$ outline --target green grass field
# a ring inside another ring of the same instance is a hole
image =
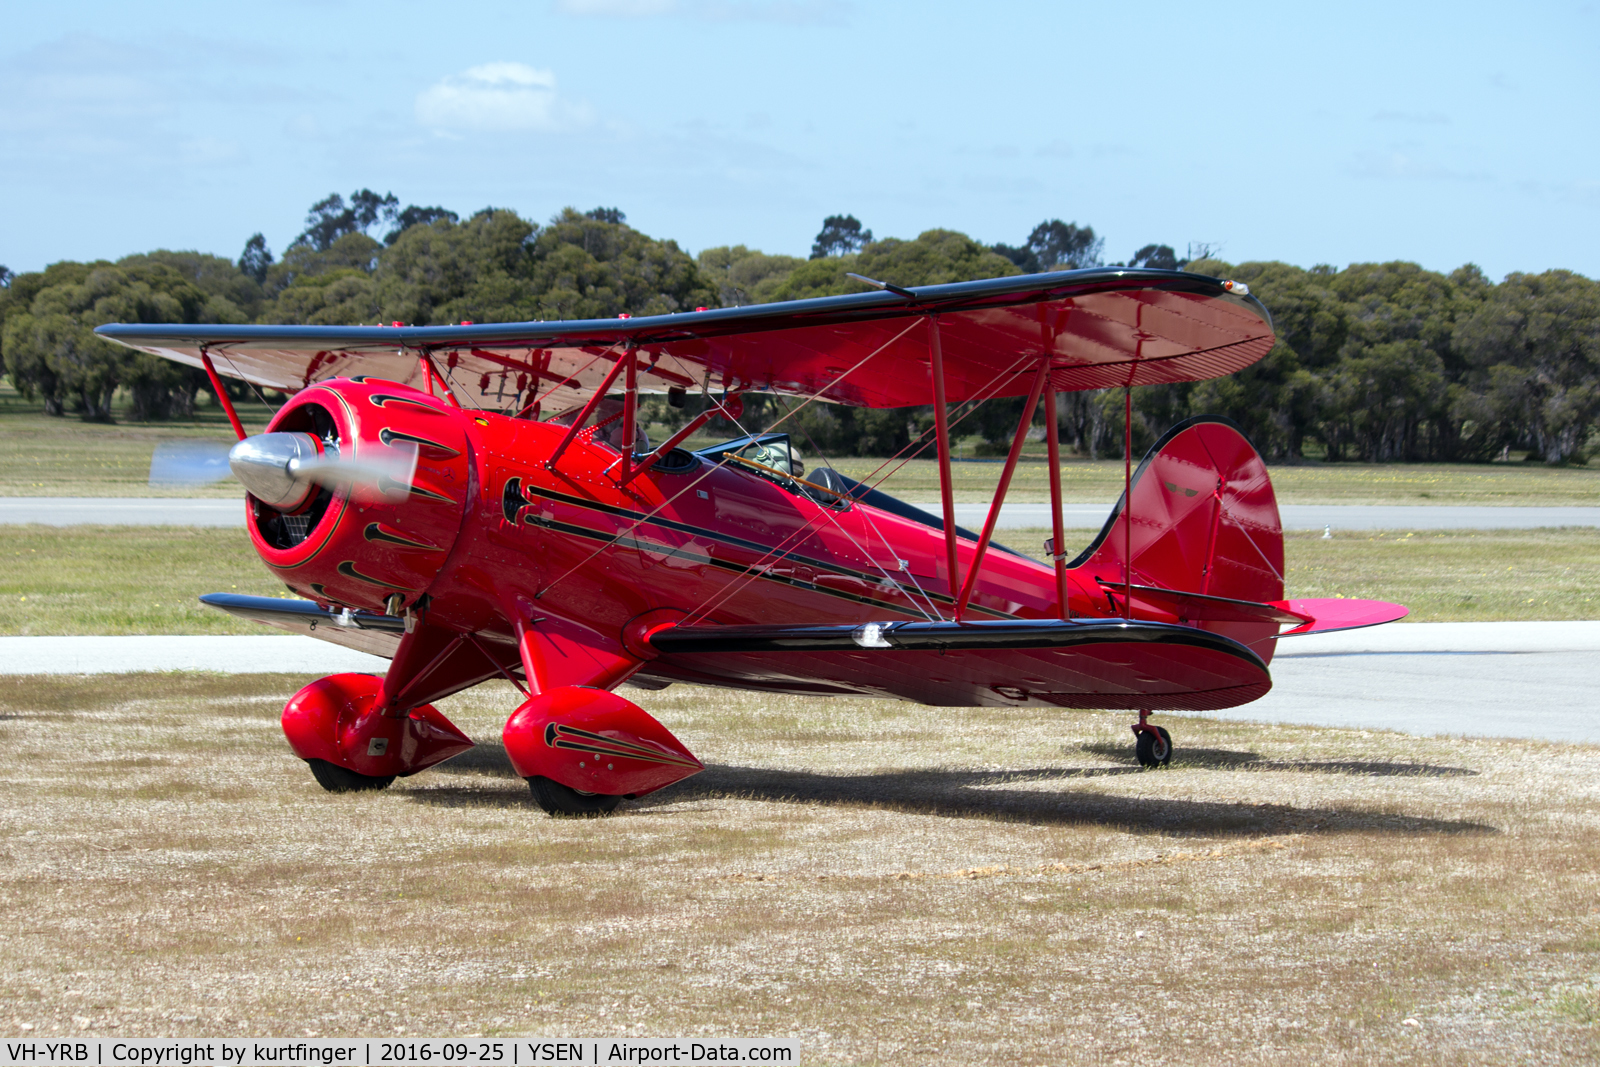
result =
[[[1270,473],[1279,504],[1350,504],[1600,506],[1600,470],[1557,468],[1519,463],[1465,465],[1429,464],[1307,464],[1271,466]],[[1069,459],[1062,464],[1063,499],[1070,503],[1111,503],[1123,489],[1124,466],[1121,461]],[[908,499],[937,500],[939,491],[937,462],[915,459],[893,474],[883,488]],[[963,462],[952,465],[957,502],[988,502],[1003,466],[996,462]],[[1008,497],[1010,501],[1035,503],[1049,501],[1049,467],[1042,457],[1027,457],[1018,466]],[[834,460],[834,466],[847,476],[875,482],[867,476],[884,464],[883,459],[849,458]]]
[[[80,527],[60,529],[0,526],[0,559],[10,564],[0,581],[0,634],[250,633],[258,628],[197,605],[196,596],[216,590],[280,596],[283,592],[255,558],[242,531],[183,528]],[[1416,532],[1409,534],[1343,532],[1326,541],[1313,534],[1290,534],[1286,540],[1289,595],[1366,597],[1407,603],[1414,621],[1600,618],[1600,530],[1569,530]],[[88,424],[74,418],[49,418],[7,387],[0,387],[0,496],[238,496],[231,481],[201,490],[152,490],[145,484],[151,451],[159,441],[176,438],[231,439],[224,417],[214,406],[192,420],[150,424]],[[1509,463],[1476,465],[1301,465],[1273,467],[1274,482],[1282,503],[1348,503],[1600,505],[1600,470]],[[1107,502],[1121,492],[1122,463],[1071,459],[1062,468],[1068,501]],[[884,486],[909,499],[937,498],[937,464],[921,459],[904,465]],[[1000,471],[998,462],[965,462],[954,465],[958,500],[987,500]],[[1011,500],[1048,500],[1047,468],[1041,457],[1031,457],[1018,467]],[[1000,539],[1038,556],[1045,531],[1003,531]],[[866,479],[885,464],[879,459],[848,458],[833,461],[843,473]],[[241,407],[247,428],[264,426],[270,409],[259,403]],[[1086,543],[1094,531],[1069,533],[1069,542]]]
[[[202,408],[195,419],[157,423],[90,424],[75,418],[51,418],[0,382],[0,496],[235,496],[239,490],[232,482],[196,489],[151,489],[147,483],[150,458],[157,442],[173,439],[210,438],[225,442],[233,439],[225,418],[216,406]],[[1412,504],[1577,505],[1600,506],[1600,468],[1554,468],[1517,462],[1467,465],[1425,464],[1303,464],[1274,466],[1271,471],[1280,504]],[[1122,490],[1123,462],[1070,458],[1063,463],[1063,489],[1068,503],[1111,503]],[[938,498],[937,463],[923,458],[902,465],[882,487],[907,499],[933,500]],[[1014,478],[1009,499],[1019,502],[1048,501],[1048,471],[1041,443],[1032,443]],[[963,502],[988,501],[1003,466],[997,461],[966,461],[953,465],[957,499]],[[876,481],[885,459],[844,457],[831,460],[844,475]],[[265,426],[271,410],[258,402],[240,406],[241,417],[249,431]],[[804,441],[798,442],[813,467],[819,461]],[[705,447],[714,438],[692,438],[688,447]],[[665,429],[657,425],[650,432],[659,441]]]
[[[236,483],[185,489],[152,489],[147,483],[152,452],[160,441],[206,439],[228,442],[235,438],[221,409],[213,405],[198,412],[195,419],[148,423],[122,421],[112,424],[87,423],[74,417],[47,417],[37,404],[22,400],[8,384],[0,383],[0,496],[196,496],[237,497],[241,493]],[[239,405],[241,419],[250,432],[265,428],[270,409],[258,402]]]
[[[0,526],[0,635],[263,633],[264,629],[198,604],[197,597],[211,591],[263,596],[287,595],[285,587],[274,579],[254,553],[243,528],[88,526],[70,527]]]
[[[255,557],[243,529],[0,526],[0,635],[261,633],[262,628],[197,604],[199,594],[218,591],[270,596],[286,594]],[[1341,532],[1328,540],[1307,532],[1285,537],[1289,596],[1343,596],[1395,601],[1412,607],[1411,621],[1566,620],[1600,618],[1600,529],[1443,531],[1398,534]],[[1039,558],[1046,530],[1003,530],[1005,543]],[[1095,531],[1069,531],[1069,543],[1086,545]]]

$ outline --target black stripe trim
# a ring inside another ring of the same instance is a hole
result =
[[[453,498],[431,490],[426,489],[414,484],[410,488],[410,494],[451,504],[456,503]]]
[[[338,573],[351,578],[386,588],[407,592],[412,592],[416,591],[413,587],[401,586],[365,575],[356,570],[353,561],[347,561],[340,562],[337,568]]]
[[[669,753],[664,754],[657,750],[631,742],[623,741],[566,724],[552,724],[554,733],[558,735],[568,734],[585,739],[592,743],[615,747],[622,750],[631,750],[652,758],[662,757],[668,759],[680,760],[684,758]]]
[[[389,533],[382,530],[379,523],[374,522],[368,524],[364,531],[364,538],[370,542],[375,541],[395,544],[403,547],[433,551],[440,551],[439,546]]]
[[[379,431],[379,440],[386,445],[390,445],[397,440],[414,443],[421,447],[433,449],[444,454],[443,458],[451,458],[461,455],[460,451],[435,441],[416,435],[391,429],[386,427]]]
[[[595,754],[689,767],[699,767],[695,762],[673,754],[622,741],[568,725],[551,722],[546,726],[545,739],[547,747],[589,752]],[[571,735],[584,740],[573,740],[565,735]]]
[[[387,394],[375,393],[369,395],[368,399],[374,406],[383,407],[390,402],[411,405],[434,414],[442,414],[438,406],[418,399]]]

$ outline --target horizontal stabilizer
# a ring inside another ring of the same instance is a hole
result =
[[[1283,609],[1306,620],[1302,625],[1278,635],[1285,637],[1370,627],[1400,620],[1410,614],[1406,606],[1381,601],[1343,598],[1317,598],[1313,599],[1294,599],[1275,602],[1272,606]]]
[[[1405,606],[1386,602],[1343,598],[1300,599],[1253,602],[1178,591],[1134,583],[1131,588],[1135,616],[1142,608],[1173,615],[1182,623],[1217,622],[1255,622],[1294,626],[1275,636],[1284,637],[1374,626],[1403,619],[1409,612]],[[1123,585],[1103,579],[1098,583],[1118,603],[1123,595]]]
[[[1145,607],[1153,607],[1159,611],[1177,616],[1179,622],[1263,622],[1298,626],[1311,621],[1310,617],[1290,611],[1283,601],[1262,603],[1166,589],[1134,583],[1131,588],[1135,613]],[[1124,594],[1124,585],[1100,578],[1098,582],[1104,591],[1119,600]]]

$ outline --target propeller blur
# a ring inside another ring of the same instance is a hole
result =
[[[167,441],[158,443],[152,457],[148,484],[153,488],[173,488],[194,487],[214,483],[230,477],[229,461],[230,443],[208,441]]]
[[[231,446],[218,442],[162,442],[153,453],[149,481],[151,487],[190,487],[214,483],[231,476],[237,479],[252,496],[278,510],[291,513],[305,505],[318,487],[347,492],[360,502],[404,500],[412,484],[419,452],[414,442],[398,441],[385,445],[367,442],[361,455],[344,454],[337,440],[321,440],[304,432],[272,432],[246,437]]]

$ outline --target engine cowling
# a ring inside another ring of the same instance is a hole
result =
[[[292,590],[313,600],[384,612],[398,594],[400,606],[411,606],[429,590],[456,540],[474,481],[469,417],[441,398],[392,382],[372,378],[332,379],[303,390],[279,411],[268,426],[268,433],[301,435],[295,440],[315,442],[353,460],[384,455],[398,444],[416,448],[416,466],[409,492],[375,495],[319,486],[299,500],[291,498],[280,507],[249,495],[249,537],[261,558]]]

